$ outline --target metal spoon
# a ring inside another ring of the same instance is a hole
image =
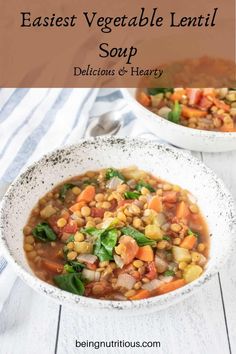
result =
[[[104,135],[115,135],[120,129],[122,125],[121,118],[121,113],[117,111],[112,111],[104,113],[100,116],[96,117],[93,117],[92,121],[89,127],[88,127],[85,135],[88,136],[92,136],[92,137]]]

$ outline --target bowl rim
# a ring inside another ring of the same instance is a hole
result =
[[[5,232],[3,227],[4,205],[7,201],[8,196],[14,188],[16,183],[21,179],[34,167],[46,160],[51,158],[59,152],[75,150],[85,143],[96,142],[102,144],[106,142],[118,145],[121,141],[125,144],[132,144],[138,141],[139,145],[149,143],[153,148],[157,147],[164,150],[168,153],[176,154],[181,157],[186,161],[190,156],[188,152],[175,148],[166,144],[162,144],[153,140],[147,141],[147,139],[139,138],[97,137],[95,138],[80,139],[78,143],[58,148],[46,154],[25,169],[24,172],[17,176],[11,184],[2,199],[0,206],[0,246],[3,250],[3,254],[15,270],[17,274],[22,280],[39,293],[44,293],[60,303],[69,304],[73,305],[78,304],[85,308],[92,308],[102,310],[136,310],[145,308],[148,312],[148,308],[157,308],[157,310],[170,306],[180,301],[207,282],[214,275],[220,270],[222,263],[215,265],[213,269],[206,268],[202,275],[196,280],[178,289],[166,294],[140,300],[133,301],[101,300],[77,295],[67,292],[45,282],[29,271],[24,269],[15,259],[8,246],[7,241],[4,235]],[[227,198],[229,207],[230,215],[231,238],[231,244],[227,251],[227,257],[223,260],[226,262],[234,252],[236,248],[236,237],[232,237],[236,234],[236,213],[234,200],[231,194],[222,181],[217,175],[200,160],[191,155],[192,160],[200,166],[218,184],[219,188],[222,192],[223,198]]]
[[[224,140],[226,140],[229,138],[235,138],[236,140],[236,131],[234,132],[226,132],[210,131],[186,127],[182,125],[174,123],[162,117],[155,113],[154,113],[146,108],[135,99],[132,95],[129,90],[133,89],[137,90],[137,88],[121,88],[121,92],[126,100],[131,101],[132,105],[137,107],[145,113],[148,112],[152,118],[158,119],[163,124],[164,124],[168,125],[170,129],[176,128],[175,129],[182,133],[189,134],[193,136],[195,135],[204,137],[209,138],[216,138]]]

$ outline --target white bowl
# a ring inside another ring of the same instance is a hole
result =
[[[171,122],[163,118],[152,112],[140,104],[136,99],[136,88],[122,89],[122,91],[125,98],[130,104],[132,108],[138,117],[143,120],[143,124],[149,128],[151,132],[155,134],[164,140],[176,146],[187,149],[192,150],[206,152],[221,152],[235,150],[236,148],[236,132],[224,133],[223,132],[207,131],[189,128]]]
[[[199,160],[195,159],[189,153],[178,151],[177,149],[146,140],[136,139],[98,138],[94,139],[83,140],[77,145],[70,146],[47,155],[30,167],[12,183],[2,201],[0,212],[0,244],[4,249],[6,257],[14,266],[16,272],[32,288],[64,304],[72,305],[80,310],[91,311],[99,310],[103,313],[113,311],[120,312],[125,311],[131,314],[143,313],[161,309],[183,299],[207,282],[221,267],[235,247],[235,234],[236,219],[233,200],[220,179]],[[27,262],[23,249],[23,235],[22,230],[28,218],[30,212],[40,197],[60,182],[73,176],[83,173],[88,170],[95,170],[108,167],[124,168],[133,165],[135,165],[142,169],[191,191],[197,198],[198,203],[207,220],[211,236],[210,257],[207,268],[201,277],[195,281],[175,291],[160,296],[138,301],[114,301],[100,300],[78,296],[61,290],[38,279],[31,270]]]

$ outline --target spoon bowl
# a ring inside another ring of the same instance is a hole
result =
[[[116,111],[109,111],[97,117],[94,117],[90,125],[87,130],[86,135],[88,138],[89,136],[94,137],[103,135],[115,135],[120,129],[122,125],[121,120],[121,116],[120,112]]]

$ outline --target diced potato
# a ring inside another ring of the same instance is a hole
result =
[[[199,277],[202,274],[203,270],[199,265],[189,265],[184,269],[183,276],[183,277],[187,283],[189,283],[193,281]]]
[[[78,253],[87,253],[89,254],[93,252],[93,247],[92,243],[87,242],[83,241],[85,242],[74,242],[74,250]]]
[[[160,108],[158,112],[158,116],[159,115],[164,118],[168,119],[168,116],[171,111],[171,110],[170,108],[165,106],[165,107]]]
[[[155,257],[155,263],[158,273],[164,273],[168,268],[168,263],[159,256],[157,254]]]
[[[49,218],[51,216],[56,213],[57,210],[51,205],[49,204],[40,211],[40,216],[45,219]]]
[[[151,94],[152,107],[158,107],[160,103],[163,99],[164,96],[163,93],[158,93],[160,94],[152,95]]]
[[[163,235],[161,230],[159,226],[157,225],[147,225],[145,228],[145,236],[153,240],[161,240]]]
[[[172,249],[173,256],[175,261],[179,263],[180,262],[191,262],[191,255],[188,249],[182,248],[183,247],[173,246]]]

